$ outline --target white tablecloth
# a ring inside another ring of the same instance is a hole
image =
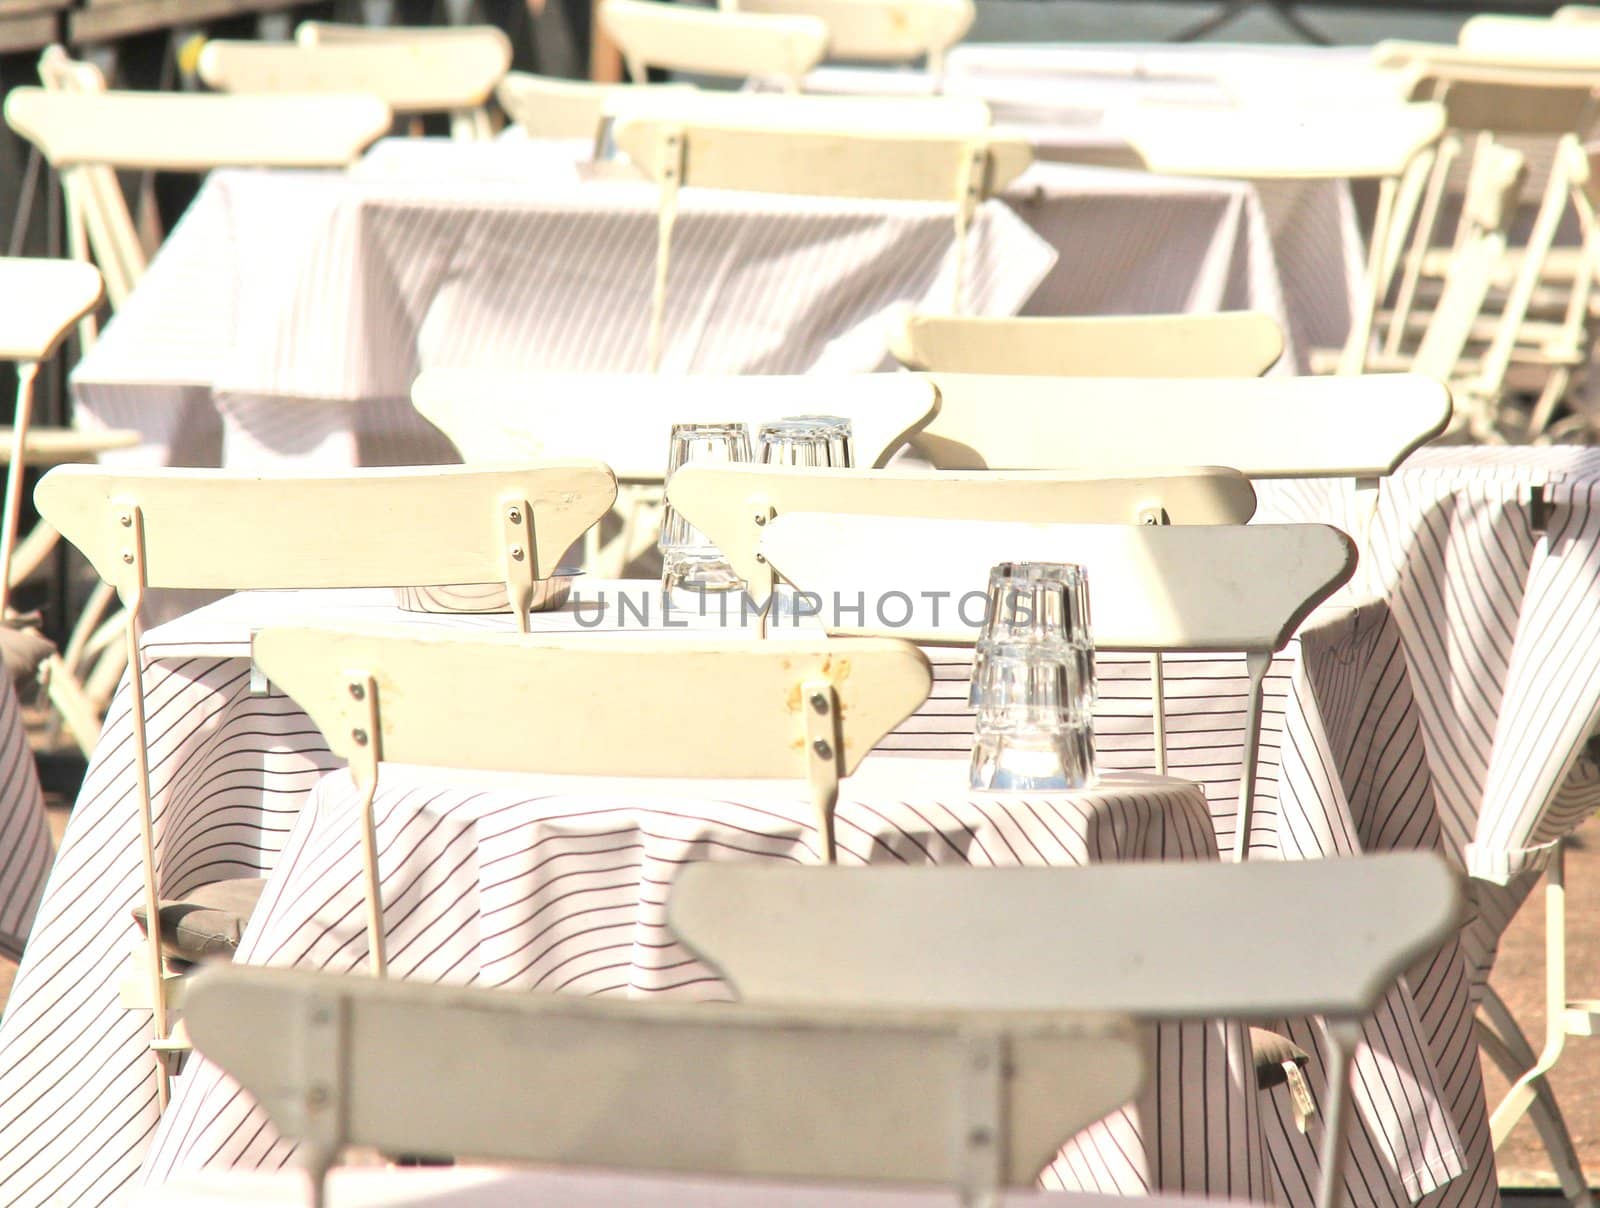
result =
[[[136,934],[130,917],[139,882],[127,701],[118,696],[72,820],[0,1033],[0,1185],[30,1189],[22,1203],[94,1202],[134,1177],[157,1125],[146,1019],[119,1006],[115,987]],[[163,885],[173,895],[223,876],[256,874],[276,868],[309,791],[336,762],[303,712],[281,697],[250,694],[248,632],[269,623],[399,619],[386,593],[258,593],[225,601],[148,635],[154,658],[147,673]],[[1276,661],[1270,678],[1252,853],[1257,858],[1302,858],[1396,847],[1440,847],[1441,830],[1420,745],[1389,740],[1417,732],[1405,665],[1385,608],[1379,604],[1311,629]],[[1351,1189],[1356,1203],[1388,1204],[1417,1198],[1436,1188],[1453,1202],[1488,1203],[1496,1188],[1470,1020],[1469,983],[1458,946],[1452,943],[1390,995],[1366,1032],[1352,1146]],[[1168,694],[1173,774],[1203,784],[1218,843],[1231,843],[1238,775],[1242,672],[1238,659],[1170,660]],[[1290,1202],[1304,1202],[1315,1183],[1312,1141],[1298,1133],[1283,1095],[1261,1100],[1266,1174],[1245,1135],[1231,1140],[1221,1117],[1209,1137],[1235,1157],[1225,1162],[1185,1134],[1152,1141],[1160,1186],[1260,1189],[1262,1176]],[[1148,664],[1141,658],[1102,656],[1098,726],[1102,770],[1136,770],[1151,767]],[[930,704],[885,747],[899,751],[965,751],[971,729],[963,665],[945,654]],[[506,629],[509,618],[411,617],[416,624],[462,629]],[[1012,862],[1042,859],[1020,830],[984,858]],[[1078,1172],[1087,1185],[1115,1187],[1141,1164],[1131,1156],[1119,1167]],[[1302,1022],[1290,1029],[1303,1046],[1316,1051],[1321,1033]],[[578,628],[568,614],[543,614],[537,626]],[[161,1153],[182,1152],[184,1138],[162,1132]]]
[[[349,174],[218,172],[211,176],[129,300],[72,376],[80,422],[135,428],[146,442],[124,458],[158,464],[414,464],[451,459],[450,447],[408,404],[412,381],[424,367],[643,371],[657,241],[657,189],[640,180],[580,180],[568,148],[496,143],[489,148],[428,147],[428,166]],[[954,247],[952,208],[946,205],[805,198],[684,190],[674,237],[663,370],[670,373],[869,372],[885,362],[893,308],[902,305],[948,306]],[[1000,202],[983,204],[969,232],[964,309],[974,314],[1013,315],[1053,264],[1053,252]]]
[[[18,703],[10,678],[0,674],[0,954],[15,960],[21,953],[31,929],[52,863],[53,847],[34,758],[27,740]]]

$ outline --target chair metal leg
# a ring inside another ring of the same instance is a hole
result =
[[[1496,1150],[1502,1145],[1514,1126],[1529,1109],[1537,1097],[1537,1086],[1555,1065],[1564,1049],[1567,1035],[1565,1024],[1566,1009],[1564,843],[1557,843],[1546,873],[1546,1033],[1544,1047],[1537,1059],[1512,1086],[1503,1100],[1491,1113],[1492,1140]]]
[[[1547,1079],[1540,1078],[1536,1086],[1536,1097],[1529,1109],[1529,1115],[1538,1131],[1569,1204],[1590,1208],[1593,1203],[1571,1136]],[[1511,1027],[1504,1031],[1482,1013],[1475,1022],[1480,1047],[1509,1080],[1515,1081],[1537,1060],[1517,1025],[1496,995],[1495,1000]]]

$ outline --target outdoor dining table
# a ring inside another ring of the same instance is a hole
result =
[[[421,977],[527,988],[710,996],[720,991],[663,934],[661,910],[673,872],[689,857],[812,859],[814,844],[798,786],[629,784],[402,769],[385,771],[377,805],[392,963]],[[145,1019],[119,1005],[117,986],[137,936],[131,916],[140,880],[126,693],[113,703],[0,1031],[0,1181],[24,1203],[91,1202],[128,1185],[208,1166],[277,1164],[285,1154],[261,1115],[199,1060],[178,1081],[174,1104],[158,1118]],[[382,592],[244,593],[148,632],[146,680],[162,891],[173,896],[220,877],[270,874],[267,892],[245,935],[240,959],[354,969],[362,964],[357,863],[349,862],[350,783],[301,709],[251,677],[250,633],[271,624],[399,623],[439,632],[509,631],[509,617],[404,613]],[[843,859],[1065,864],[1120,858],[1209,858],[1231,838],[1239,775],[1244,670],[1238,658],[1169,659],[1167,694],[1172,773],[1200,789],[1138,776],[1152,765],[1148,659],[1102,653],[1097,728],[1103,785],[1080,795],[992,796],[967,789],[964,756],[970,743],[966,651],[937,651],[933,696],[844,786],[838,821]],[[1344,783],[1387,771],[1371,730],[1415,732],[1415,712],[1386,607],[1375,603],[1312,625],[1272,665],[1251,856],[1292,859],[1441,844],[1425,762],[1407,769],[1402,792],[1346,797]],[[1214,1024],[1166,1029],[1153,1099],[1080,1136],[1052,1169],[1052,1183],[1083,1189],[1192,1191],[1307,1202],[1315,1185],[1313,1139],[1297,1129],[1286,1095],[1258,1096],[1237,1032]],[[1368,1025],[1360,1055],[1351,1176],[1387,1202],[1414,1201],[1460,1178],[1461,1203],[1490,1202],[1495,1190],[1464,960],[1453,942],[1393,990]],[[660,595],[654,584],[592,584],[562,611],[534,615],[536,632],[594,632],[638,616],[637,601]],[[1280,1026],[1314,1054],[1312,1085],[1322,1086],[1319,1028],[1300,1019]],[[705,632],[706,624],[665,629],[658,604],[652,634]]]

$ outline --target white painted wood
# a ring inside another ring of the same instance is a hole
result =
[[[1032,163],[1033,151],[1026,139],[1001,135],[969,137],[917,129],[872,130],[856,123],[830,128],[767,125],[757,118],[748,122],[718,119],[718,124],[627,116],[617,122],[615,141],[651,178],[661,182],[671,171],[680,174],[676,185],[789,194],[961,203],[965,196],[967,163],[974,154],[984,157],[976,176],[977,201],[1003,190]],[[849,110],[858,113],[881,111],[879,101],[852,102]],[[673,151],[672,134],[680,140]]]
[[[907,368],[947,373],[1092,377],[1250,377],[1262,374],[1280,359],[1284,345],[1283,333],[1273,317],[1253,311],[1221,314],[1006,318],[910,314],[891,340],[891,352]]]
[[[92,266],[71,261],[15,258],[0,258],[0,359],[42,361],[51,357],[73,324],[97,305],[103,294],[102,275]]]
[[[385,26],[314,20],[303,20],[295,27],[295,42],[302,46],[365,45],[390,43],[397,44],[442,41],[487,41],[506,46],[509,59],[510,49],[509,39],[499,27],[486,24],[463,25]]]
[[[767,523],[759,548],[775,571],[801,590],[852,602],[862,594],[869,604],[864,614],[836,613],[825,602],[820,619],[831,633],[891,633],[916,641],[970,644],[976,639],[982,605],[963,615],[953,604],[968,592],[984,593],[990,568],[1001,560],[1076,563],[1087,567],[1096,646],[1126,650],[1243,652],[1280,650],[1308,614],[1351,576],[1356,564],[1355,546],[1343,532],[1325,525],[1169,526],[1065,525],[790,512]],[[933,589],[948,593],[937,618],[926,605],[916,605],[906,626],[885,626],[874,603],[896,592],[917,599]]]
[[[825,21],[828,31],[828,58],[864,61],[909,61],[926,57],[933,72],[941,70],[944,52],[964,38],[977,14],[974,0],[732,0],[723,7],[745,13],[813,15]]]
[[[4,109],[7,124],[40,149],[53,166],[91,165],[200,172],[219,167],[344,167],[354,160],[368,144],[388,130],[393,119],[387,106],[376,97],[365,95],[267,96],[219,96],[163,92],[66,93],[22,86],[7,93]]]
[[[215,39],[207,42],[199,58],[199,75],[206,84],[222,91],[239,94],[277,94],[365,93],[380,98],[399,114],[463,111],[484,105],[511,64],[510,42],[500,30],[489,28],[475,34],[442,38],[323,43],[315,45]]]
[[[1557,24],[1572,25],[1600,24],[1600,6],[1580,5],[1566,5],[1556,10],[1550,19]]]
[[[601,0],[598,9],[599,24],[618,46],[635,82],[644,83],[650,66],[698,74],[734,77],[779,77],[796,89],[801,78],[821,61],[827,48],[828,28],[820,18],[809,16],[773,16],[722,12],[648,0]]]
[[[421,414],[443,431],[469,463],[501,463],[509,459],[589,456],[606,462],[622,481],[659,484],[665,476],[672,424],[691,422],[735,422],[750,425],[791,416],[824,413],[850,419],[856,463],[863,467],[880,466],[937,411],[940,396],[930,380],[912,375],[888,374],[841,376],[813,375],[687,376],[510,373],[479,370],[425,370],[413,384],[412,401]]]
[[[1058,472],[966,472],[833,469],[752,465],[689,465],[677,471],[667,489],[668,501],[717,545],[739,576],[756,585],[768,576],[766,565],[759,557],[762,534],[773,515],[813,512],[947,519],[1092,524],[1245,524],[1254,513],[1256,500],[1248,480],[1234,470],[1210,468],[1116,478]]]
[[[1486,14],[1470,17],[1459,29],[1457,44],[1464,52],[1551,58],[1558,60],[1586,59],[1600,66],[1600,29],[1589,28],[1589,23],[1571,20],[1571,13],[1565,20],[1553,21],[1541,17]]]
[[[1379,70],[1400,72],[1423,69],[1433,72],[1452,70],[1474,71],[1495,70],[1538,71],[1581,78],[1597,76],[1594,55],[1583,53],[1561,56],[1544,49],[1494,50],[1483,48],[1469,50],[1455,45],[1401,40],[1383,40],[1373,45],[1370,63]]]
[[[296,1142],[317,1186],[345,1145],[371,1146],[390,1153],[459,1154],[514,1161],[771,1177],[947,1184],[974,1194],[1029,1184],[1066,1138],[1134,1096],[1143,1080],[1143,1040],[1134,1026],[1114,1017],[952,1015],[943,1013],[760,1009],[728,1005],[602,1000],[369,980],[290,970],[219,966],[196,977],[187,1009],[195,1044],[260,1102],[282,1134]]]
[[[933,374],[941,395],[939,411],[912,443],[938,467],[950,469],[1084,469],[1107,475],[1123,467],[1226,465],[1253,477],[1374,477],[1389,474],[1410,452],[1444,430],[1451,414],[1449,391],[1436,380],[1413,374],[1328,378],[1144,380]]]
[[[950,136],[986,136],[992,123],[986,102],[970,96],[870,96],[798,95],[687,89],[664,95],[661,86],[620,87],[610,108],[612,117],[667,124],[698,125],[768,131],[775,130],[813,131],[836,130],[889,135],[916,133]]]
[[[647,107],[659,104],[663,98],[696,91],[692,85],[684,83],[632,85],[599,83],[554,78],[516,71],[508,72],[496,87],[496,98],[510,119],[534,138],[596,139],[604,122],[630,101]]]
[[[245,476],[225,471],[173,469],[114,473],[85,466],[61,466],[43,477],[34,496],[40,511],[126,599],[138,588],[131,563],[124,559],[130,536],[118,517],[134,506],[144,515],[144,587],[226,589],[421,585],[502,581],[507,578],[509,533],[502,503],[530,504],[534,538],[527,553],[533,578],[549,578],[563,552],[608,510],[616,494],[611,470],[596,461],[559,461],[494,471],[457,467],[368,470],[321,476]]]
[[[1133,145],[1150,171],[1168,174],[1275,179],[1399,177],[1415,157],[1435,143],[1445,129],[1445,115],[1439,104],[1397,101],[1392,105],[1372,101],[1341,108],[1309,109],[1290,106],[1209,107],[1148,104],[1119,111],[1108,120]]]
[[[368,702],[354,700],[347,685],[364,673],[376,681],[381,727],[377,753],[381,761],[505,771],[628,776],[807,779],[810,754],[802,740],[811,706],[800,687],[811,680],[831,684],[838,695],[843,734],[837,768],[847,776],[878,741],[922,704],[931,683],[927,660],[913,645],[897,640],[754,642],[722,639],[666,640],[597,633],[568,638],[447,635],[419,637],[415,632],[266,629],[255,635],[254,658],[266,677],[308,711],[336,753],[354,760],[366,755],[351,734],[366,725]]]
[[[1314,1014],[1356,1018],[1369,1012],[1398,975],[1454,932],[1463,919],[1461,876],[1434,853],[1403,853],[1343,859],[1231,864],[1126,863],[1064,868],[984,869],[880,866],[829,870],[763,862],[703,862],[681,871],[667,905],[672,932],[731,982],[746,1002],[909,1009],[1124,1011],[1140,1017],[1267,1019]]]

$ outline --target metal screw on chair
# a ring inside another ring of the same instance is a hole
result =
[[[363,685],[359,683],[351,683],[349,686],[350,693],[353,698],[358,701],[364,699],[365,694]]]
[[[134,554],[130,551],[125,551],[121,556],[121,560],[126,564],[132,564],[134,561]]]
[[[321,1085],[315,1085],[308,1089],[306,1096],[307,1105],[314,1109],[324,1107],[328,1102],[330,1097],[327,1088]]]
[[[819,692],[813,694],[810,699],[810,704],[817,713],[822,714],[826,714],[828,710],[828,701],[825,694]]]
[[[132,517],[130,513],[123,512],[119,516],[119,523],[124,527],[131,527],[132,523]]]
[[[759,512],[754,515],[754,521],[757,526],[765,527],[768,517],[763,513]]]
[[[823,759],[828,759],[832,757],[833,753],[832,747],[826,740],[818,739],[813,744],[813,749],[816,755]]]
[[[512,546],[510,549],[510,554],[513,560],[520,561],[524,559],[524,549],[520,546]]]
[[[520,524],[522,519],[520,510],[514,507],[508,510],[507,516],[508,522],[514,524]]]
[[[352,732],[352,737],[354,742],[358,745],[367,745],[368,741],[368,733],[363,729],[356,728]]]
[[[993,1141],[993,1133],[985,1127],[976,1127],[969,1132],[968,1139],[970,1144],[976,1147],[988,1146]]]

